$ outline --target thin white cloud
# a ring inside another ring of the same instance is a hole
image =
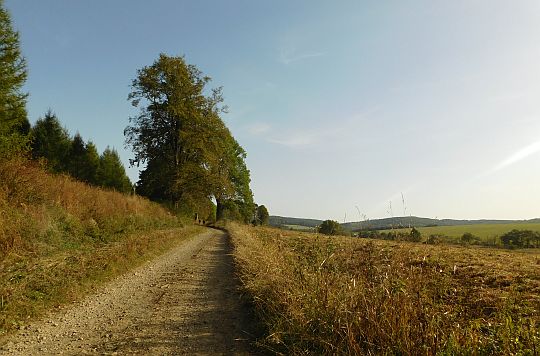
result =
[[[535,154],[540,152],[540,141],[537,141],[521,149],[502,161],[486,171],[470,179],[470,182],[472,182],[483,179],[497,172],[502,170],[523,160]]]
[[[270,132],[271,126],[268,124],[263,122],[259,122],[251,125],[247,128],[248,132],[253,135],[260,135],[268,132],[269,130]]]
[[[280,138],[272,138],[268,139],[268,143],[269,142],[289,147],[297,147],[306,146],[312,144],[316,142],[316,137],[311,134],[304,134],[300,133],[291,136]]]
[[[251,106],[243,106],[245,107],[234,108],[229,111],[228,116],[229,117],[235,119],[239,119],[243,118],[249,114],[253,112],[254,108]]]
[[[276,132],[267,139],[268,142],[294,148],[317,145],[322,146],[330,144],[334,146],[338,143],[342,144],[348,142],[356,142],[357,134],[367,118],[380,109],[378,107],[374,107],[346,119],[334,120],[330,124],[326,123],[321,126],[308,129],[287,129],[287,131]]]
[[[346,127],[320,127],[309,130],[300,130],[293,132],[282,133],[268,139],[269,142],[293,148],[303,147],[304,146],[319,145],[325,142],[332,142],[344,132],[346,131]]]
[[[506,159],[501,162],[492,169],[491,172],[492,173],[499,171],[507,167],[525,159],[539,152],[540,152],[540,141],[538,141],[529,145],[518,151]]]
[[[307,59],[325,56],[327,54],[324,52],[309,52],[299,53],[294,49],[281,49],[279,58],[279,62],[284,63],[282,64],[288,65],[295,62]]]

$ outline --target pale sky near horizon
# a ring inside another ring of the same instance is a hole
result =
[[[28,62],[29,119],[32,123],[50,107],[73,135],[77,131],[95,143],[101,152],[108,145],[116,147],[127,167],[131,153],[124,148],[123,130],[134,111],[126,99],[138,68],[151,64],[161,53],[184,56],[213,79],[212,86],[224,86],[225,101],[231,110],[223,118],[247,153],[255,200],[275,215],[355,221],[361,219],[405,215],[445,218],[480,218],[523,219],[540,217],[540,2],[534,0],[512,1],[493,0],[417,1],[331,1],[297,0],[261,1],[239,0],[222,1],[124,0],[4,0],[21,38],[22,48]],[[131,179],[137,181],[137,169],[129,169]]]

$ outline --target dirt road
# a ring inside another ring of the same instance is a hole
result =
[[[229,355],[258,353],[250,346],[252,324],[239,298],[236,281],[233,275],[233,268],[228,237],[221,231],[209,230],[188,240],[159,258],[151,261],[106,285],[97,292],[78,303],[64,308],[18,332],[14,337],[0,348],[0,354],[12,355],[73,354],[145,354],[170,355],[187,354],[225,354]]]

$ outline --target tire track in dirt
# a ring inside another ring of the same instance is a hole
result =
[[[209,230],[190,239],[163,255],[124,275],[101,288],[98,292],[73,305],[69,306],[18,332],[0,348],[0,354],[12,355],[73,354],[148,354],[170,355],[187,354],[238,355],[259,353],[251,346],[254,324],[238,294],[229,239],[225,233],[217,230]]]

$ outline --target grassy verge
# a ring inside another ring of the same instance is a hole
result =
[[[34,163],[23,160],[0,161],[0,336],[9,332],[53,307],[79,298],[95,286],[170,248],[179,241],[200,231],[200,227],[188,226],[182,229],[182,221],[157,204],[136,196],[128,196],[115,192],[94,188],[66,177],[51,175]]]
[[[0,341],[2,334],[6,334],[31,320],[60,305],[77,300],[101,284],[168,250],[183,240],[201,231],[202,227],[189,226],[182,228],[173,228],[128,234],[110,243],[85,244],[76,249],[63,250],[43,256],[12,256],[2,264],[0,272]]]
[[[532,251],[508,251],[478,247],[434,246],[411,243],[337,237],[325,237],[265,228],[251,228],[232,225],[230,230],[235,248],[235,256],[245,288],[252,298],[259,315],[268,328],[268,337],[264,342],[272,349],[288,354],[449,354],[539,354],[540,340],[540,253]]]

